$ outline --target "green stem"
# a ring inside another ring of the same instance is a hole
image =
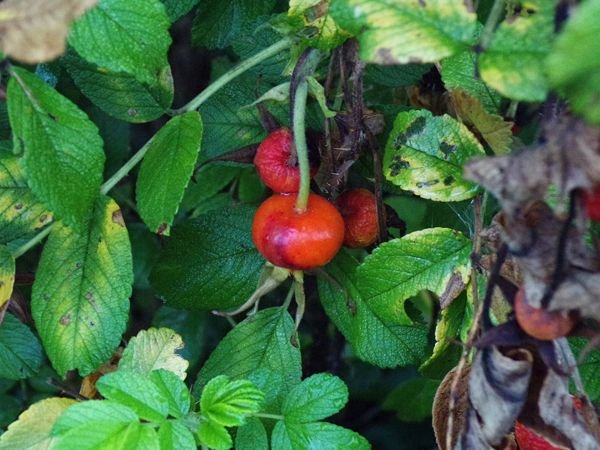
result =
[[[490,42],[498,22],[503,11],[504,5],[504,0],[495,0],[491,10],[489,14],[484,28],[481,34],[480,40],[479,42],[481,49],[485,50],[488,46]]]
[[[145,143],[143,147],[139,150],[101,186],[101,192],[104,196],[131,171],[143,158],[149,149],[153,138]]]
[[[255,417],[268,419],[283,420],[284,420],[284,416],[282,415],[273,414],[263,413],[256,413],[252,415]]]
[[[43,230],[37,234],[27,242],[18,248],[13,252],[13,257],[16,259],[24,254],[39,243],[50,234],[54,224],[51,224]]]
[[[509,105],[505,116],[507,119],[514,120],[517,110],[519,103],[519,101],[513,100]]]
[[[195,110],[225,85],[241,74],[258,64],[271,57],[276,55],[283,50],[290,47],[293,42],[291,38],[285,38],[279,41],[240,63],[232,69],[224,74],[212,83],[203,91],[188,103],[181,108],[171,111],[172,116]]]
[[[302,79],[299,83],[294,97],[293,126],[293,130],[294,142],[297,155],[300,173],[300,185],[295,207],[298,212],[304,212],[307,208],[310,191],[310,170],[305,130],[305,117],[308,86],[306,79]]]

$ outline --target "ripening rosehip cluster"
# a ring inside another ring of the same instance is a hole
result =
[[[294,270],[310,270],[327,264],[338,252],[343,244],[350,247],[365,247],[370,245],[376,240],[378,229],[375,196],[366,189],[358,189],[344,193],[338,200],[339,211],[333,204],[323,197],[310,192],[306,209],[302,211],[295,210],[300,181],[300,173],[295,156],[292,132],[287,128],[280,128],[270,134],[258,147],[254,162],[261,178],[265,184],[274,191],[273,195],[261,204],[256,212],[252,227],[252,235],[253,241],[260,253],[274,265]],[[311,176],[315,175],[316,169],[311,166]]]

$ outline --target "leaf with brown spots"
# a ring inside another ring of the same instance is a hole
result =
[[[67,34],[72,21],[97,3],[97,0],[5,0],[0,5],[0,50],[16,60],[30,64],[40,63],[52,60],[64,53]]]

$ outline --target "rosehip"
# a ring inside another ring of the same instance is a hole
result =
[[[300,172],[296,161],[292,154],[294,144],[291,130],[287,128],[281,128],[270,133],[264,141],[259,145],[254,159],[254,163],[257,168],[260,177],[266,185],[275,192],[286,193],[296,193],[299,189]],[[315,169],[311,167],[311,175],[314,175]]]
[[[300,212],[295,210],[296,194],[275,194],[262,203],[256,212],[252,227],[252,239],[260,253],[269,261],[276,266],[297,270],[308,270],[325,265],[336,255],[342,244],[344,237],[344,221],[335,206],[324,198],[311,193],[308,200],[307,210]]]
[[[583,199],[586,213],[590,220],[597,222],[600,222],[600,186],[598,186],[591,191],[583,191]]]
[[[514,300],[514,310],[516,319],[521,328],[529,335],[540,340],[551,340],[565,336],[572,330],[575,324],[575,320],[565,312],[561,311],[549,311],[543,308],[536,308],[527,303],[525,296],[524,289],[520,288],[517,293]]]
[[[356,248],[369,246],[377,239],[378,231],[378,224],[375,195],[366,189],[361,188],[348,191],[344,193],[338,198],[337,203],[345,223],[345,232],[344,245]]]

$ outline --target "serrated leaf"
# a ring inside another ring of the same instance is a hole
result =
[[[235,450],[265,450],[269,448],[269,443],[267,433],[263,424],[257,417],[250,417],[245,424],[237,429],[235,443]]]
[[[23,237],[47,225],[52,219],[52,215],[35,197],[28,186],[18,157],[5,150],[0,150],[0,194],[0,243],[6,243]]]
[[[597,102],[600,94],[600,60],[598,56],[600,52],[600,42],[597,38],[600,32],[600,23],[597,19],[600,13],[600,2],[593,0],[587,0],[582,2],[568,21],[557,38],[550,54],[545,62],[546,69],[551,87],[559,89],[570,102],[570,107],[591,123],[600,124],[600,107]]]
[[[284,396],[292,387],[300,382],[301,374],[300,350],[290,342],[294,332],[294,326],[292,318],[286,310],[275,307],[262,310],[241,322],[223,338],[208,359],[200,371],[194,387],[196,398],[209,380],[219,375],[226,375],[233,379],[249,378],[252,373],[260,369],[266,369],[282,374],[281,387],[281,392]]]
[[[58,418],[52,430],[52,435],[57,437],[56,442],[52,449],[63,450],[95,450],[100,448],[115,450],[159,450],[158,436],[155,430],[141,424],[136,414],[129,408],[123,405],[109,401],[90,400],[73,405]]]
[[[6,314],[0,325],[0,378],[14,379],[14,380],[27,378],[38,372],[42,362],[42,350],[38,340],[28,327],[21,322],[11,314]]]
[[[158,0],[102,0],[98,6],[88,11],[73,24],[69,36],[69,43],[86,61],[113,72],[123,72],[135,76],[139,81],[152,84],[156,76],[167,64],[167,52],[171,42],[169,31],[170,23],[163,4]]]
[[[85,61],[74,50],[69,50],[61,60],[77,86],[86,97],[108,114],[123,121],[134,123],[144,123],[160,117],[171,106],[174,96],[174,87],[170,66],[166,65],[156,72],[150,82],[138,81],[134,75],[122,72],[113,72]]]
[[[158,436],[161,450],[196,450],[197,446],[193,435],[187,427],[182,423],[178,421],[164,421],[161,425],[158,431]]]
[[[61,223],[55,224],[42,254],[32,291],[32,314],[45,349],[55,369],[62,377],[68,370],[78,369],[83,376],[89,374],[110,357],[117,346],[126,327],[133,276],[131,252],[127,231],[118,205],[108,197],[100,196],[84,230],[76,231]]]
[[[203,389],[200,400],[200,411],[203,417],[213,423],[228,427],[239,426],[245,423],[246,416],[258,412],[264,399],[264,394],[259,390],[248,380],[230,380],[229,376],[221,375],[210,380]]]
[[[305,423],[317,421],[324,419],[340,411],[348,401],[348,390],[344,382],[339,378],[333,375],[325,373],[311,375],[291,390],[284,400],[282,410],[286,423]]]
[[[149,421],[160,422],[165,419],[168,413],[168,403],[166,398],[162,395],[162,391],[148,378],[142,376],[137,372],[127,370],[119,368],[119,370],[112,372],[101,377],[96,384],[96,387],[101,394],[105,398],[129,407],[140,417]]]
[[[390,411],[395,411],[398,418],[403,421],[408,422],[420,422],[431,417],[433,401],[440,382],[439,380],[432,380],[425,378],[414,378],[399,385],[387,396],[383,404],[383,409]]]
[[[169,306],[193,310],[226,309],[243,303],[255,290],[264,260],[251,241],[251,226],[254,209],[247,207],[238,207],[219,210],[176,225],[151,275],[151,284]]]
[[[4,0],[0,7],[0,26],[2,30],[0,37],[0,51],[16,60],[29,64],[33,64],[52,60],[64,52],[67,34],[72,21],[87,9],[95,5],[98,0]]]
[[[435,62],[465,49],[472,43],[476,22],[476,15],[468,10],[465,2],[450,2],[443,0],[389,2],[385,0],[334,0],[330,6],[330,13],[341,27],[357,35],[360,45],[360,57],[365,61],[380,64],[397,64]]]
[[[442,69],[441,75],[446,89],[450,91],[461,90],[467,92],[479,100],[488,112],[493,113],[497,113],[502,99],[500,95],[479,78],[476,72],[476,63],[477,57],[475,53],[469,50],[458,53],[442,61],[441,65]]]
[[[367,440],[357,433],[348,429],[332,424],[324,422],[310,423],[289,423],[282,421],[278,421],[273,431],[271,439],[271,448],[279,450],[304,450],[310,448],[317,448],[320,450],[335,450],[339,449],[352,450],[369,450],[371,447]]]
[[[578,361],[578,368],[586,393],[592,402],[596,402],[600,397],[600,350],[596,349],[590,351],[582,362],[580,361],[579,356],[584,348],[589,344],[588,340],[581,338],[569,338],[569,343]]]
[[[330,278],[319,277],[318,281],[319,297],[326,313],[352,347],[355,355],[362,360],[382,368],[413,365],[421,362],[426,352],[428,330],[422,325],[407,325],[405,320],[400,321],[379,317],[368,302],[364,301],[358,290],[356,271],[359,262],[343,249],[325,269]]]
[[[151,380],[161,393],[162,397],[166,399],[169,408],[168,411],[170,415],[176,418],[183,418],[189,412],[191,403],[191,395],[185,383],[173,372],[163,369],[159,369],[152,372],[150,376]]]
[[[49,398],[33,404],[19,416],[18,420],[10,425],[5,433],[0,436],[0,450],[46,450],[52,447],[56,440],[51,434],[52,427],[56,421],[66,409],[75,404],[75,400],[64,398]]]
[[[105,158],[102,148],[103,144],[96,127],[82,111],[73,103],[26,70],[14,67],[13,74],[8,84],[9,116],[14,135],[15,149],[24,154],[22,162],[25,170],[28,184],[36,196],[40,200],[61,219],[71,225],[80,224],[86,220],[99,192]]]
[[[529,101],[543,101],[547,95],[548,85],[544,71],[544,61],[550,49],[553,37],[554,19],[554,1],[542,0],[530,0],[522,10],[521,15],[502,22],[495,32],[490,44],[480,56],[479,61],[479,68],[482,79],[490,86],[506,97],[516,100]]]
[[[457,116],[464,124],[474,127],[496,155],[502,155],[510,152],[510,148],[512,141],[512,122],[505,121],[501,116],[489,113],[483,106],[477,98],[461,90],[455,90],[451,92],[452,105]]]
[[[444,292],[449,281],[454,274],[461,276],[465,285],[469,277],[470,265],[471,241],[455,230],[440,228],[430,228],[408,234],[401,238],[386,242],[373,251],[357,269],[357,284],[364,300],[369,303],[379,317],[391,317],[410,325],[411,321],[404,308],[405,300],[421,291],[426,289],[439,295]]]
[[[240,32],[244,25],[255,20],[259,16],[269,14],[275,4],[275,0],[266,0],[258,2],[251,0],[225,0],[218,2],[201,2],[197,10],[192,27],[192,43],[196,46],[204,46],[210,48],[223,48],[231,44],[234,39],[238,37]]]
[[[147,153],[144,158],[137,178],[136,191],[136,199],[139,213],[146,224],[152,231],[165,235],[169,235],[170,228],[194,169],[199,152],[202,139],[202,122],[200,116],[197,112],[190,112],[173,118],[162,127],[153,137]]]
[[[162,2],[165,6],[167,14],[171,22],[175,22],[189,12],[200,0],[162,0]]]
[[[233,442],[231,436],[225,427],[212,422],[204,422],[200,424],[198,431],[198,438],[203,445],[216,450],[229,450],[232,446]]]
[[[0,308],[10,299],[13,289],[15,278],[15,260],[12,254],[5,245],[0,245]]]
[[[427,109],[398,113],[386,145],[383,164],[385,177],[394,184],[421,197],[437,201],[459,201],[471,198],[479,192],[479,186],[463,179],[463,165],[469,159],[475,156],[486,156],[482,146],[464,125],[447,115],[434,117]]]
[[[176,352],[183,348],[184,344],[180,336],[172,330],[167,328],[151,328],[149,329],[140,331],[137,336],[131,338],[127,346],[124,351],[119,364],[119,368],[138,372],[144,375],[150,375],[151,372],[158,369],[165,369],[171,371],[183,380],[186,376],[186,371],[189,363]]]

